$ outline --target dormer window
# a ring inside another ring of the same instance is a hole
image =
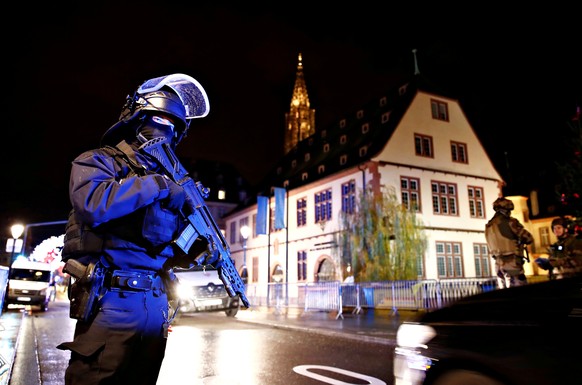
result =
[[[449,122],[448,106],[447,103],[433,99],[431,99],[431,108],[432,118],[435,119]]]

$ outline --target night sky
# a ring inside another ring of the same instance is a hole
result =
[[[283,154],[284,114],[288,111],[295,79],[298,53],[302,52],[306,84],[318,128],[325,127],[382,94],[393,85],[396,78],[414,72],[412,49],[417,49],[418,64],[422,75],[456,95],[492,160],[513,191],[527,196],[528,190],[548,181],[543,167],[561,156],[564,127],[582,101],[582,64],[580,58],[580,4],[563,9],[529,8],[525,13],[494,7],[492,3],[472,3],[472,10],[442,7],[428,10],[417,4],[411,10],[389,4],[368,6],[364,0],[346,7],[319,5],[317,10],[314,2],[291,2],[263,8],[250,1],[235,5],[219,1],[203,5],[172,1],[119,2],[78,2],[18,6],[13,14],[5,13],[2,25],[4,75],[2,173],[4,181],[0,202],[0,227],[4,238],[9,236],[9,225],[18,221],[27,223],[64,220],[69,209],[67,188],[71,160],[83,151],[96,147],[103,132],[117,120],[126,95],[132,93],[145,79],[180,72],[198,79],[209,95],[211,109],[208,117],[193,121],[188,137],[178,146],[178,155],[232,163],[251,184],[257,183]]]

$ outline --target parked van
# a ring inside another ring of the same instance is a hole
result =
[[[50,302],[55,300],[56,293],[55,286],[55,267],[51,264],[41,262],[18,259],[12,265],[10,269],[9,276],[8,287],[4,304],[5,307],[12,304],[39,306],[41,311],[47,311]]]

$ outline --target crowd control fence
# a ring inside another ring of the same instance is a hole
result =
[[[385,309],[396,313],[400,310],[425,311],[435,310],[459,299],[468,296],[497,289],[497,282],[495,277],[488,278],[468,278],[429,280],[412,280],[376,282],[344,283],[337,281],[310,283],[270,283],[266,285],[248,283],[247,288],[247,296],[252,306],[261,307],[274,307],[277,311],[287,308],[298,308],[306,312],[313,311],[320,311],[337,312],[336,318],[343,318],[344,310],[359,314],[362,310],[375,309]],[[533,279],[528,278],[531,283],[545,280],[545,276]]]

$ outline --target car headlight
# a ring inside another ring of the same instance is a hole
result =
[[[399,326],[397,333],[397,345],[401,347],[416,348],[422,348],[426,349],[427,347],[426,343],[432,339],[436,335],[436,331],[431,327],[426,325],[410,323],[405,323]]]
[[[426,325],[411,323],[402,323],[397,332],[397,346],[394,352],[394,385],[418,385],[423,383],[426,373],[434,364],[433,359],[424,355],[424,352],[427,348],[427,343],[436,335],[436,331],[431,327]]]
[[[190,285],[182,284],[178,284],[177,291],[179,298],[184,299],[190,299],[192,296],[192,288]]]

